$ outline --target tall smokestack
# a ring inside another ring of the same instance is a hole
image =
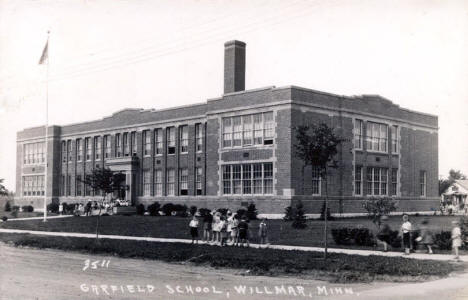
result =
[[[240,91],[243,91],[245,88],[245,72],[246,50],[246,45],[244,42],[233,40],[225,43],[224,75],[224,94]]]

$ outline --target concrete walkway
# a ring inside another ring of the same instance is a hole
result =
[[[43,216],[39,216],[41,217],[34,217],[16,218],[10,218],[9,217],[8,222],[12,221],[16,221],[33,220],[42,220],[43,218]],[[66,218],[74,216],[72,215],[60,215],[58,216],[47,216],[47,219],[53,219]]]
[[[339,253],[365,256],[374,255],[392,257],[402,257],[416,259],[425,259],[443,261],[453,261],[454,259],[453,255],[441,254],[433,254],[413,253],[407,256],[400,252],[386,252],[367,250],[350,249],[330,248],[328,250],[329,253]],[[82,233],[59,232],[37,231],[10,229],[0,229],[0,233],[8,233],[27,234],[51,236],[71,237],[88,238],[95,238],[96,234]],[[113,235],[105,235],[101,234],[98,238],[105,239],[129,240],[155,242],[178,243],[183,243],[190,244],[192,240],[188,239],[160,238]],[[286,245],[269,245],[268,248],[272,249],[323,252],[324,248],[318,247],[292,246]],[[250,247],[255,248],[264,248],[267,246],[256,244],[250,244]],[[460,260],[464,262],[468,262],[468,256],[461,256]],[[204,244],[201,241],[200,244]]]

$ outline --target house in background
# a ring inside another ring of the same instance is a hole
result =
[[[33,204],[37,208],[43,207],[43,201],[75,203],[98,199],[102,195],[82,184],[82,179],[95,168],[105,167],[125,175],[122,185],[129,187],[117,196],[136,204],[142,203],[146,206],[154,202],[194,205],[200,208],[229,208],[234,210],[253,202],[261,214],[282,214],[285,208],[301,200],[308,215],[320,213],[325,193],[325,183],[316,169],[308,167],[302,176],[303,163],[295,154],[296,126],[324,122],[347,141],[340,145],[336,158],[339,168],[332,171],[328,179],[330,211],[335,214],[363,213],[361,200],[370,198],[391,197],[399,201],[399,211],[432,211],[438,209],[440,202],[438,194],[438,116],[405,109],[378,95],[344,96],[295,86],[269,87],[245,90],[246,43],[232,40],[224,44],[224,93],[219,97],[196,104],[161,110],[125,109],[99,120],[48,128],[48,154],[45,153],[45,127],[28,128],[17,133],[16,181],[17,203]]]
[[[452,207],[453,213],[462,212],[466,213],[468,206],[467,200],[468,192],[468,180],[455,180],[455,182],[447,188],[446,192],[441,195],[442,199],[442,206],[446,208],[448,207]]]

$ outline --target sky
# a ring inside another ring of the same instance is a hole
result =
[[[158,109],[203,102],[207,99],[219,97],[223,91],[223,68],[224,42],[237,39],[247,43],[246,89],[274,86],[295,85],[342,95],[378,94],[405,108],[439,116],[439,175],[445,177],[452,168],[468,174],[468,1],[423,0],[408,1],[260,0],[132,0],[0,0],[0,176],[9,190],[15,190],[16,132],[26,128],[45,124],[47,79],[48,77],[49,124],[63,125],[102,118],[124,108]],[[49,70],[38,62],[47,39],[49,30]]]

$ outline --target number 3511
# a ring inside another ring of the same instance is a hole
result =
[[[86,259],[84,263],[84,266],[82,270],[84,271],[88,269],[109,268],[108,267],[110,263],[110,260],[99,260],[91,261],[90,259]]]

